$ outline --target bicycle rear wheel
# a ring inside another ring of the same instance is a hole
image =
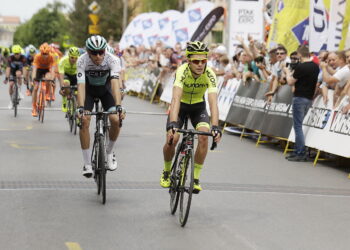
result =
[[[100,195],[101,189],[101,184],[100,186],[101,181],[101,177],[99,168],[98,163],[98,158],[99,152],[98,143],[95,138],[92,150],[91,160],[94,173],[94,178],[97,185],[97,194]]]
[[[102,136],[100,136],[99,141],[99,145],[98,162],[98,166],[100,177],[100,187],[102,194],[102,204],[105,204],[106,200],[106,164],[105,159],[106,161],[106,155],[104,137]]]
[[[39,96],[36,98],[38,98],[37,101],[37,106],[38,118],[39,122],[41,120],[42,102],[42,92],[40,89]]]
[[[184,227],[187,221],[189,215],[192,197],[193,188],[194,182],[194,162],[193,151],[191,150],[184,158],[184,164],[182,167],[183,169],[182,174],[180,180],[180,207],[179,220],[182,227]]]
[[[71,99],[68,99],[67,102],[67,119],[69,124],[69,128],[70,132],[73,132],[73,120],[72,107],[72,103]]]
[[[77,106],[76,101],[76,99],[73,95],[72,100],[72,116],[73,128],[73,132],[75,136],[77,132],[77,122],[76,111],[77,107],[75,106]]]

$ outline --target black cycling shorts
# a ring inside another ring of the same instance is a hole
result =
[[[14,77],[16,77],[16,73],[17,71],[21,71],[23,74],[23,67],[14,67],[16,68],[11,67],[10,70],[10,75]]]
[[[70,84],[70,86],[76,86],[77,84],[77,76],[75,75],[64,74],[64,80],[69,80]]]
[[[47,73],[51,71],[48,69],[37,69],[36,76],[35,75],[35,80],[37,80],[44,79],[46,74]]]
[[[178,116],[178,120],[177,122],[179,126],[179,129],[183,127],[186,116],[188,116],[190,119],[193,127],[197,129],[198,124],[199,125],[204,126],[210,128],[210,121],[206,108],[206,103],[204,102],[199,102],[201,103],[191,104],[180,103],[180,108]],[[166,127],[168,127],[168,126],[170,122],[170,116],[168,116]]]
[[[115,101],[111,92],[110,83],[111,82],[107,82],[106,85],[102,86],[95,86],[89,85],[87,82],[85,85],[85,91],[86,89],[84,108],[85,110],[92,111],[94,107],[94,99],[96,98],[100,99],[101,102],[104,110],[107,111],[111,108],[116,106],[116,105]]]

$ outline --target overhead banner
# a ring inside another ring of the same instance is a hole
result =
[[[236,40],[236,36],[241,36],[246,39],[248,35],[252,36],[256,40],[263,41],[264,37],[264,27],[263,14],[264,0],[230,0],[229,19],[229,40],[230,38],[229,47],[229,54],[232,55],[234,53],[232,45],[237,43]]]
[[[309,38],[308,35],[309,13],[309,0],[279,0],[275,2],[275,6],[274,17],[269,34],[268,43],[269,48],[276,46],[278,44],[283,44],[287,49],[289,54],[291,52],[296,51],[296,50],[300,44],[307,42]]]
[[[350,149],[349,145],[350,137],[350,114],[343,114],[341,111],[343,107],[349,104],[349,97],[345,96],[341,101],[339,106],[334,109],[332,108],[333,102],[333,91],[329,89],[328,96],[328,102],[326,106],[323,101],[322,96],[318,96],[314,101],[312,106],[305,117],[303,123],[303,128],[305,139],[305,145],[309,147],[333,154],[350,158]],[[290,132],[289,140],[294,142],[295,138],[294,129]]]
[[[205,17],[192,36],[190,40],[193,41],[202,41],[214,26],[224,13],[224,8],[222,7],[218,7],[214,9]]]
[[[346,17],[345,13],[347,5],[347,2],[349,6],[349,0],[332,0],[331,2],[329,20],[329,29],[328,33],[327,50],[332,51],[336,51],[340,49],[344,49],[344,42],[340,47],[341,42],[346,39],[346,33],[343,32],[345,28],[345,32],[346,32],[348,23],[344,22],[344,21]]]

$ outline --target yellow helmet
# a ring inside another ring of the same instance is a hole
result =
[[[12,53],[14,54],[18,54],[22,53],[22,49],[20,45],[13,45],[12,48]]]

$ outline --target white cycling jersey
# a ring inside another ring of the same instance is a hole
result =
[[[120,64],[120,59],[108,52],[105,52],[104,58],[101,64],[99,65],[94,64],[87,52],[80,56],[77,62],[77,78],[78,84],[87,83],[94,86],[102,86],[106,84],[108,78],[115,78],[119,79],[121,69]]]

